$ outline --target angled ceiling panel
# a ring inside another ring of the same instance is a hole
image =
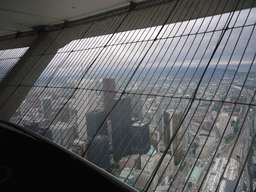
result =
[[[31,0],[23,1],[9,0],[11,1],[4,1],[0,3],[0,12],[1,16],[0,27],[0,36],[4,35],[13,34],[17,32],[29,31],[33,27],[41,25],[51,25],[61,23],[66,20],[73,20],[97,14],[118,8],[129,5],[130,1],[126,0],[113,0],[109,1],[103,0],[73,0],[75,1],[67,0],[64,1],[60,0],[43,0],[35,1]]]

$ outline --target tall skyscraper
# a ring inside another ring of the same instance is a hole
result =
[[[131,133],[133,138],[132,139],[131,146],[131,150],[133,153],[134,154],[141,154],[146,153],[148,152],[150,148],[149,139],[149,123],[140,121],[136,121],[138,122],[133,123],[131,127]]]
[[[177,134],[174,139],[171,145],[171,151],[174,156],[174,161],[175,165],[178,165],[180,163],[182,156],[182,141],[179,140],[181,140],[182,132],[182,126],[180,127],[178,126],[182,116],[182,113],[176,111],[174,114],[174,111],[165,111],[163,112],[164,118],[164,144],[167,145],[169,144],[174,133],[178,130]],[[177,151],[174,153],[175,149]]]
[[[89,142],[91,142],[87,152],[87,159],[98,166],[105,169],[109,171],[110,167],[110,163],[109,165],[110,160],[110,156],[109,143],[106,135],[97,135],[94,139],[94,140],[89,139]]]
[[[113,109],[110,114],[112,133],[112,143],[113,147],[114,159],[116,162],[118,161],[124,156],[130,155],[131,153],[130,145],[128,145],[130,140],[131,140],[131,134],[130,130],[132,122],[131,119],[131,99],[132,98],[128,97],[119,100],[115,99],[111,102],[111,106]]]
[[[75,98],[70,105],[74,107],[77,111],[77,115],[78,133],[79,139],[86,141],[87,139],[87,132],[86,115],[88,112],[93,111],[97,108],[98,103],[95,101],[96,91],[88,90],[90,88],[95,86],[95,84],[94,80],[88,79],[83,79],[80,84],[79,87],[83,88],[81,89],[79,89],[75,92],[74,97]]]
[[[93,111],[86,114],[87,132],[88,137],[89,137],[93,138],[96,134],[98,131],[98,135],[108,135],[107,127],[106,112],[104,111]]]
[[[51,98],[44,98],[43,100],[42,98],[42,102],[43,110],[44,118],[48,118],[47,119],[51,117],[52,109],[52,102]]]
[[[56,119],[58,120],[56,121],[60,121],[68,123],[70,119],[70,110],[68,102],[64,107],[60,106],[59,105],[60,110],[58,114]]]
[[[142,97],[139,95],[134,95],[131,102],[132,110],[132,118],[134,118],[140,121],[142,120],[145,112],[144,107],[142,101]]]
[[[107,78],[103,79],[103,84],[104,100],[104,110],[105,110],[108,115],[111,109],[111,102],[114,98],[116,94],[115,91],[115,79],[111,78]]]

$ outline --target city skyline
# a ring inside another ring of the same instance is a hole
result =
[[[194,115],[194,119],[186,120],[188,121],[186,127],[182,128],[182,125],[180,128],[181,140],[177,141],[179,146],[182,146],[181,154],[182,152],[181,162],[177,163],[179,162],[174,163],[174,158],[172,158],[172,155],[165,157],[170,159],[168,160],[173,162],[172,166],[170,166],[170,173],[174,172],[176,169],[180,170],[182,166],[186,167],[186,163],[185,165],[184,162],[188,162],[184,159],[184,154],[186,155],[186,159],[187,158],[199,155],[197,154],[200,154],[200,148],[203,144],[206,137],[207,139],[209,135],[209,133],[214,133],[215,136],[210,136],[208,140],[209,143],[218,141],[222,134],[225,134],[219,129],[223,128],[229,130],[229,135],[225,136],[226,137],[225,141],[229,141],[227,140],[232,139],[237,135],[237,131],[241,130],[240,129],[235,132],[230,131],[231,127],[233,130],[236,124],[239,126],[239,124],[237,124],[237,119],[234,123],[230,124],[230,128],[226,127],[226,123],[224,123],[224,124],[221,128],[217,126],[216,122],[220,122],[220,118],[219,115],[215,116],[211,113],[213,113],[215,110],[217,114],[221,114],[220,111],[222,111],[222,113],[226,113],[227,115],[222,117],[226,117],[226,118],[225,122],[229,122],[231,117],[237,117],[242,121],[241,117],[240,117],[243,110],[246,110],[241,107],[239,109],[235,110],[229,109],[231,107],[232,109],[232,106],[228,106],[227,104],[218,107],[219,102],[215,101],[211,101],[211,103],[206,103],[209,101],[205,100],[207,101],[201,101],[201,102],[200,106],[196,106],[196,108],[191,107],[193,108],[191,110],[195,109],[197,111],[198,115]],[[154,130],[155,131],[159,131],[160,135],[159,139],[157,142],[158,147],[159,151],[157,151],[157,155],[159,153],[160,157],[156,156],[155,158],[158,159],[162,156],[160,155],[164,150],[164,140],[163,140],[166,135],[166,133],[161,131],[165,129],[161,127],[158,126],[161,124],[160,122],[164,121],[164,112],[170,110],[172,110],[177,111],[178,109],[184,112],[186,105],[185,103],[188,102],[189,98],[184,98],[180,97],[180,99],[176,98],[164,98],[169,100],[169,102],[163,102],[163,100],[159,97],[160,98],[156,97],[151,98],[148,96],[143,96],[142,94],[141,99],[142,97],[142,102],[139,104],[142,106],[137,106],[137,107],[139,111],[143,111],[142,117],[137,116],[137,120],[139,117],[142,121],[138,124],[142,124],[142,122],[146,122],[153,126],[154,128],[153,132],[151,131],[149,140],[147,141],[148,145],[150,142],[150,138],[152,138]],[[95,159],[94,163],[95,162],[99,162],[99,164],[101,166],[103,165],[108,167],[106,169],[110,171],[113,174],[118,176],[126,167],[125,167],[121,170],[117,171],[115,168],[119,163],[119,162],[122,158],[123,157],[127,157],[127,162],[129,161],[131,157],[130,155],[134,155],[137,153],[125,152],[118,152],[116,147],[115,146],[112,150],[111,148],[112,144],[110,144],[114,141],[119,143],[114,144],[120,149],[127,148],[128,144],[132,141],[132,138],[136,135],[135,131],[131,136],[126,137],[129,138],[127,141],[124,140],[125,136],[124,136],[119,139],[117,139],[118,137],[118,133],[117,135],[109,134],[114,131],[109,131],[109,129],[111,130],[111,128],[118,129],[118,124],[113,126],[112,122],[114,120],[107,120],[107,118],[102,118],[106,121],[110,121],[111,122],[106,122],[103,124],[107,124],[108,128],[104,129],[106,140],[105,138],[105,143],[109,143],[108,148],[110,151],[110,153],[103,152],[102,157],[105,157],[105,155],[108,154],[106,157],[110,156],[109,157],[109,162],[104,164],[100,164],[101,163],[103,163],[101,158],[100,158],[101,160],[95,160],[100,157],[97,154],[94,154],[96,148],[97,150],[97,142],[94,144],[90,144],[95,147],[94,148],[94,149],[89,149],[93,151],[91,152],[95,157],[91,160]],[[82,108],[84,107],[79,106],[77,111],[79,111],[79,107],[83,111],[81,115],[95,111],[97,113],[101,112],[99,111],[104,111],[104,90],[98,93],[95,91],[88,90],[88,94],[87,98],[93,98],[96,94],[99,99],[96,103],[92,104],[91,107],[89,106],[86,108]],[[27,115],[22,115],[24,120],[28,118],[28,122],[32,120],[33,123],[35,118],[36,117],[37,121],[41,121],[45,118],[39,118],[38,120],[38,116],[32,113],[27,113]],[[184,131],[189,135],[186,137],[191,138],[186,142],[188,142],[188,148],[184,148],[183,144],[182,139],[185,135],[183,131]],[[79,118],[80,117],[73,118],[71,116],[71,119],[67,121],[66,119],[67,125],[75,125],[74,120]],[[81,99],[84,98],[78,95],[76,93],[77,97],[71,99],[74,100],[79,99],[76,101],[71,101],[74,103],[81,103]],[[64,120],[61,120],[61,116],[59,112],[57,110],[57,115],[54,120],[56,123]],[[160,104],[162,103],[166,103],[164,107],[160,113],[160,114],[161,115],[157,116],[158,107],[160,110]],[[79,141],[88,141],[84,143],[85,147],[87,144],[86,144],[89,140],[89,138],[84,140],[79,135],[79,128],[77,133]],[[66,134],[65,135],[64,137],[69,137],[69,143],[73,140],[75,143],[77,146],[78,144],[77,140],[76,143],[75,138],[71,139],[73,137]],[[201,161],[205,158],[206,158],[208,153],[213,154],[215,154],[213,150],[209,150],[211,151],[207,151],[207,154],[202,153],[201,155],[204,154]],[[53,136],[57,134],[52,133],[53,137],[52,139],[56,141],[56,137],[58,138],[57,140],[63,144],[63,141],[61,141],[59,136],[55,136]],[[100,139],[103,135],[102,132],[99,131],[97,136],[95,135],[92,137]],[[144,146],[144,150],[142,150],[141,156],[142,156],[148,153],[149,151]],[[229,94],[228,100],[232,100],[233,97],[237,98],[236,94]],[[131,100],[134,95],[132,94],[127,94],[124,98],[128,98],[130,96],[131,98],[129,102],[131,106]],[[185,87],[180,87],[181,90],[174,89],[177,90],[177,95],[181,93]],[[55,124],[62,129],[66,126],[63,122],[63,124]],[[198,132],[196,127],[198,126],[196,122],[199,122],[200,124],[204,123],[204,126],[199,126]],[[119,120],[121,119],[119,118],[123,116],[123,114],[118,118],[117,122],[124,121],[122,124],[127,121],[127,117],[126,120]],[[86,120],[88,121],[83,121],[84,127],[88,127],[88,122],[90,121]],[[134,173],[132,168],[129,173],[129,175],[137,174],[139,173],[135,172]],[[201,169],[206,169],[203,164],[201,164],[198,169],[203,170]],[[52,100],[53,103],[55,102],[60,98],[55,96],[56,98]],[[113,158],[114,153],[115,154],[119,154],[118,158]],[[176,145],[176,149],[171,149],[170,154],[172,154],[174,150],[178,150]],[[133,108],[131,108],[131,110],[135,109],[137,104],[133,104]],[[146,162],[142,161],[141,163],[145,166],[147,165]],[[86,147],[85,148],[85,149],[79,148],[79,149],[84,151],[83,154],[85,154],[85,153]],[[160,182],[160,180],[156,180],[155,183],[155,187],[157,186],[156,183]],[[232,73],[229,74],[229,78],[233,78]],[[49,96],[48,94],[44,97],[49,100]],[[66,109],[64,108],[66,107],[61,107],[61,103],[58,108]],[[132,115],[132,110],[128,114],[130,114],[130,119]],[[119,93],[117,92],[116,98],[118,97],[123,98],[119,96],[117,95],[121,93]],[[33,96],[37,91],[31,93],[33,98]],[[217,120],[211,120],[210,116]],[[120,110],[122,108],[118,107],[117,106],[117,110]],[[139,162],[139,161],[140,160],[136,159],[135,163]],[[39,97],[43,99],[44,94]],[[33,101],[28,98],[27,98],[29,102]],[[136,151],[136,148],[133,147],[133,151]],[[176,182],[177,181],[171,181],[174,183],[174,187]],[[54,103],[50,105],[54,108]],[[74,110],[71,105],[70,110]],[[220,92],[215,96],[217,96],[222,93]],[[135,114],[139,115],[138,110]],[[87,131],[82,130],[83,133],[87,132],[88,135]],[[71,145],[64,144],[66,147]],[[64,104],[66,103],[64,98],[63,102]],[[38,109],[38,106],[33,106],[37,109]],[[35,113],[43,113],[39,111],[38,111]],[[169,121],[171,122],[173,118],[173,116]],[[211,84],[210,88],[215,85]],[[63,95],[62,91],[59,96]],[[226,90],[223,89],[219,89],[223,91],[222,92]],[[54,132],[57,132],[53,130],[55,129],[50,129]],[[126,144],[124,145],[120,145],[120,143]],[[227,86],[229,81],[227,81],[226,84]],[[85,109],[87,109],[88,112],[85,112]],[[194,183],[193,185],[197,185],[196,184],[197,183],[191,182]],[[121,103],[122,100],[117,101]],[[111,124],[113,127],[109,128]],[[254,132],[254,128],[253,127],[252,132]],[[232,136],[233,135],[234,136],[230,137],[230,132]],[[165,125],[164,124],[163,122],[161,126]],[[75,147],[70,147],[73,148],[78,149],[74,146]],[[165,82],[164,85],[168,85]],[[247,95],[248,99],[250,99],[249,95],[248,97]],[[124,107],[123,110],[127,110]],[[42,117],[44,117],[44,111]],[[122,133],[119,133],[120,137]],[[86,157],[90,159],[90,156]],[[97,85],[96,81],[94,84]],[[14,121],[15,121],[15,116],[13,120]],[[132,124],[128,125],[131,127]],[[138,147],[139,145],[134,144]],[[81,154],[79,151],[76,152]],[[179,163],[183,162],[182,165]],[[87,103],[85,99],[85,104]],[[136,116],[134,120],[136,121]],[[207,123],[206,124],[207,121],[211,121]],[[192,145],[192,143],[193,139],[194,141]],[[88,82],[92,82],[90,81],[85,81]],[[30,106],[32,105],[28,105],[26,106]],[[65,114],[65,118],[67,117]],[[175,173],[177,174],[179,171]],[[55,95],[56,93],[53,92]],[[16,117],[19,117],[19,115],[17,116]],[[116,116],[115,113],[114,116]],[[156,166],[156,164],[153,165]],[[161,177],[161,175],[158,176]],[[131,182],[130,179],[129,182]],[[43,106],[43,101],[42,104]],[[56,104],[55,105],[57,108]],[[200,116],[201,113],[201,118]],[[149,132],[149,127],[148,130]],[[220,157],[219,155],[218,158]],[[125,162],[124,165],[126,164]]]

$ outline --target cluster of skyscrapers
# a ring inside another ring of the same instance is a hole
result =
[[[116,95],[115,84],[115,80],[110,78],[111,79],[103,79],[103,100],[104,110],[97,111],[93,111],[86,114],[87,131],[89,139],[93,141],[89,144],[88,153],[88,159],[97,164],[98,161],[104,162],[103,164],[99,164],[104,168],[110,164],[110,154],[112,154],[113,161],[118,162],[122,157],[134,154],[140,154],[149,150],[149,123],[138,121],[139,120],[132,111],[132,97],[118,98]],[[96,148],[104,146],[107,145],[106,148],[102,154]],[[93,151],[97,151],[97,153],[93,153],[90,149]]]
[[[102,168],[116,175],[115,171],[122,175],[129,169],[135,167],[136,171],[132,173],[132,178],[129,182],[134,183],[134,178],[142,174],[140,171],[144,166],[148,173],[142,173],[143,177],[147,180],[150,176],[160,158],[162,153],[171,142],[167,157],[170,161],[172,154],[174,159],[168,166],[167,177],[174,166],[179,164],[183,156],[182,152],[184,143],[181,137],[183,132],[180,122],[182,113],[177,111],[163,110],[160,106],[155,115],[148,117],[149,112],[145,113],[148,104],[140,94],[120,95],[116,89],[115,79],[111,78],[106,78],[102,80],[102,92],[99,94],[88,89],[88,84],[96,85],[94,80],[84,80],[84,89],[79,90],[70,97],[71,93],[55,92],[54,95],[49,94],[44,96],[40,96],[40,102],[32,100],[38,92],[31,92],[22,105],[30,106],[25,112],[21,110],[15,114],[13,120],[17,117],[23,116],[21,124],[34,131],[67,148]],[[144,179],[138,181],[138,187],[144,185]],[[168,161],[167,160],[163,167],[168,165]],[[21,105],[20,109],[26,109]],[[62,96],[67,94],[66,98]],[[157,180],[153,183],[157,184]]]
[[[119,173],[135,166],[139,170],[148,163],[150,164],[149,172],[152,172],[161,155],[159,154],[163,152],[168,144],[172,143],[168,153],[169,160],[173,154],[174,159],[170,165],[168,171],[165,173],[169,174],[174,165],[178,165],[183,157],[182,145],[182,128],[179,129],[179,125],[182,113],[167,110],[162,112],[163,114],[163,119],[161,114],[159,115],[162,120],[163,130],[156,129],[157,126],[152,124],[143,118],[143,108],[141,96],[137,95],[122,97],[120,95],[116,95],[115,84],[115,80],[110,78],[111,79],[103,79],[103,110],[95,110],[86,114],[86,120],[89,145],[86,155],[87,159],[99,166],[109,171],[114,171],[110,169],[112,162],[119,167]],[[165,136],[161,140],[164,142],[160,142],[160,137],[161,133]],[[154,154],[153,161],[149,158],[153,152]],[[175,133],[176,135],[173,141],[172,140]]]

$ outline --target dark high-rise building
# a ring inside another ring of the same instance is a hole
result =
[[[148,152],[150,148],[149,139],[149,123],[138,121],[134,123],[133,123],[131,127],[131,134],[133,138],[130,146],[131,146],[131,150],[133,154],[139,154],[146,153]]]
[[[108,135],[107,127],[106,112],[104,111],[93,111],[86,114],[87,134],[89,138],[90,137],[93,138],[98,131],[98,135]]]
[[[51,117],[52,109],[52,103],[51,98],[45,98],[42,100],[43,110],[44,118],[50,118]]]
[[[175,165],[178,165],[181,160],[182,156],[182,142],[181,140],[183,128],[178,126],[182,116],[182,113],[180,112],[166,111],[163,112],[164,120],[164,144],[167,145],[169,144],[174,133],[179,129],[171,145],[171,151],[174,156],[174,161]],[[175,149],[177,151],[174,153]]]
[[[29,123],[24,125],[24,127],[25,127],[45,137],[51,140],[52,140],[52,134],[51,130],[47,127],[46,127],[38,122],[33,122],[35,123]]]
[[[60,106],[59,107],[60,112],[59,110],[58,113],[56,120],[59,121],[65,122],[68,123],[70,119],[70,109],[68,104],[67,103],[64,107]]]
[[[92,141],[90,137],[89,139],[89,143],[92,142],[89,147],[87,153],[87,159],[96,165],[109,171],[110,165],[110,157],[109,142],[107,136],[103,135],[97,135]]]
[[[35,123],[37,122],[32,122],[34,123],[28,123],[24,124],[24,127],[37,133],[39,132],[39,122]]]
[[[119,100],[115,99],[111,102],[111,107],[113,107],[113,109],[110,114],[112,133],[112,143],[113,149],[114,159],[116,162],[120,160],[123,156],[126,156],[131,154],[131,150],[129,144],[128,146],[130,139],[131,141],[131,135],[130,130],[132,122],[131,119],[131,99],[132,98],[128,97]]]
[[[104,99],[104,109],[108,115],[111,109],[110,106],[111,108],[111,102],[114,98],[116,94],[115,91],[115,79],[111,78],[105,78],[104,80],[103,78],[103,83]]]
[[[133,118],[140,121],[143,119],[144,113],[144,108],[142,102],[142,97],[139,95],[134,95],[131,102],[132,112],[132,118]]]

